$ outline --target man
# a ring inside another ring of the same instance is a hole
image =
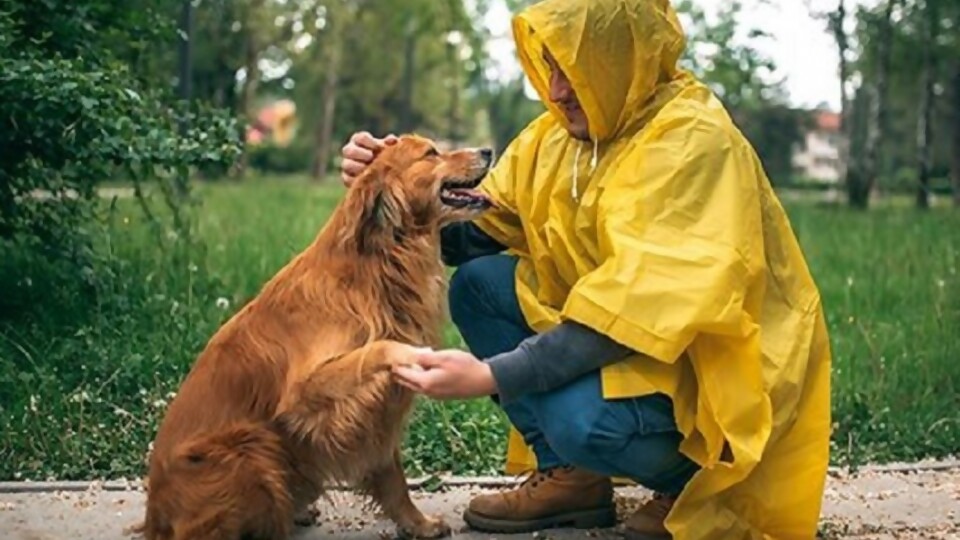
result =
[[[481,187],[498,205],[471,223],[451,225],[442,232],[443,260],[458,268],[450,283],[450,311],[470,351],[426,351],[417,361],[424,370],[396,369],[398,382],[439,400],[494,395],[523,439],[511,438],[508,468],[537,467],[519,489],[474,498],[463,517],[474,528],[494,532],[522,532],[558,526],[607,527],[615,518],[610,477],[628,478],[658,493],[623,524],[628,538],[814,538],[829,455],[829,346],[819,296],[796,240],[754,152],[711,91],[677,66],[686,40],[668,0],[543,0],[514,17],[513,30],[522,67],[549,110],[520,132]],[[343,176],[347,184],[392,137],[380,140],[361,132],[344,149]]]

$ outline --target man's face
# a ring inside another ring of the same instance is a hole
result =
[[[569,81],[549,51],[544,50],[543,57],[550,69],[549,90],[549,99],[560,108],[568,121],[568,130],[575,139],[589,140],[589,134],[587,118]]]

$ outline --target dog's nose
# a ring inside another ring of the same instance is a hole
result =
[[[494,151],[489,148],[483,148],[479,150],[479,152],[482,158],[489,163],[492,162],[494,155]]]

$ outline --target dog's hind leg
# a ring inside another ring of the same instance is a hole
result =
[[[402,468],[399,450],[395,450],[390,461],[364,478],[360,486],[361,490],[370,496],[373,500],[398,527],[398,531],[402,537],[428,539],[445,537],[450,533],[450,528],[441,517],[427,517],[415,506],[410,497],[405,475]]]

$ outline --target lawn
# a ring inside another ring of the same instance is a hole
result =
[[[197,188],[202,201],[195,233],[203,240],[204,249],[187,249],[172,231],[155,231],[146,226],[132,200],[118,201],[108,224],[94,227],[104,257],[101,263],[76,275],[78,290],[95,290],[94,296],[80,294],[72,288],[44,287],[54,271],[40,264],[2,265],[5,289],[22,311],[0,317],[0,479],[58,479],[135,477],[144,473],[144,456],[164,407],[201,347],[218,326],[257,291],[263,282],[312,239],[343,192],[337,187],[316,187],[296,179],[260,179],[237,184],[211,184]],[[835,423],[833,461],[841,465],[948,455],[960,449],[960,280],[956,271],[960,258],[960,213],[943,208],[925,214],[893,206],[860,213],[799,200],[788,204],[788,211],[824,297],[834,352],[833,405]],[[495,474],[501,471],[507,423],[489,400],[442,404],[421,400],[404,446],[409,473]],[[447,327],[447,344],[461,345],[455,329]]]

